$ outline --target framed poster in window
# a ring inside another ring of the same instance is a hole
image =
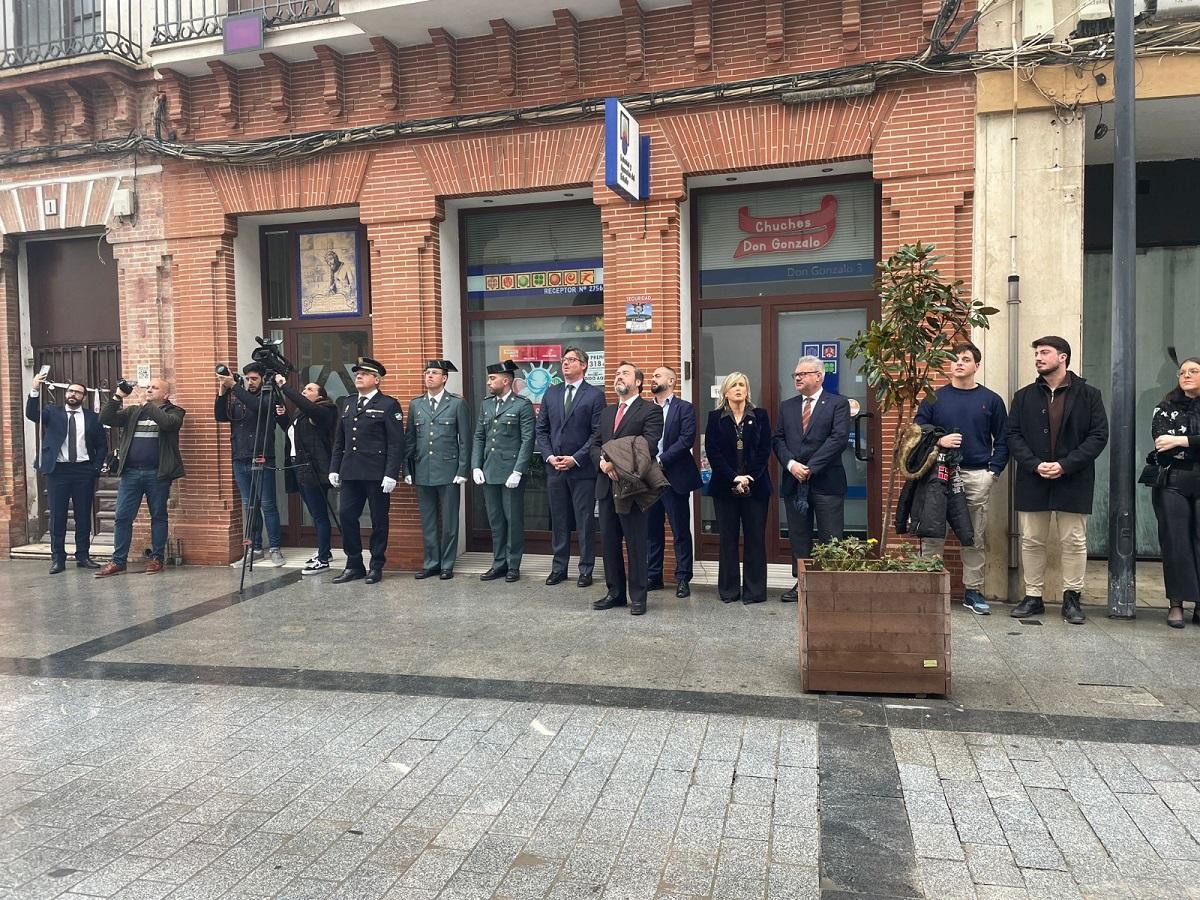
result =
[[[360,230],[353,228],[342,228],[297,231],[295,236],[296,246],[298,312],[299,318],[357,317],[362,315],[363,309]]]

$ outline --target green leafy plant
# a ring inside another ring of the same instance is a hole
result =
[[[923,557],[914,551],[913,545],[906,543],[891,551],[879,553],[879,542],[872,538],[865,540],[855,537],[847,537],[813,545],[812,558],[815,568],[826,571],[883,571],[906,572],[940,572],[946,569],[941,557]]]
[[[897,417],[891,445],[897,446],[900,430],[909,423],[922,399],[933,394],[936,377],[953,358],[952,345],[967,338],[973,328],[988,328],[988,318],[999,310],[962,296],[962,280],[944,281],[936,265],[941,257],[934,254],[935,245],[919,243],[900,247],[891,257],[877,265],[880,271],[879,291],[882,314],[847,345],[847,359],[862,358],[861,373],[874,390],[881,418],[895,411]],[[889,471],[883,528],[883,546],[887,547],[891,520],[896,504],[897,475],[894,464]]]

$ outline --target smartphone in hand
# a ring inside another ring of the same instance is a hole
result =
[[[37,374],[38,377],[43,379],[49,374],[50,370],[50,364],[44,364],[39,370]]]

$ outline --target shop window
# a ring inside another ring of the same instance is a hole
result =
[[[770,185],[748,189],[708,191],[698,196],[696,218],[699,253],[699,287],[701,300],[799,295],[849,291],[871,290],[875,276],[877,220],[874,182],[864,179],[806,185]]]
[[[265,274],[265,285],[267,296],[267,318],[273,320],[292,319],[291,304],[291,279],[292,268],[290,247],[292,239],[291,233],[287,231],[265,232],[263,236],[263,246]]]

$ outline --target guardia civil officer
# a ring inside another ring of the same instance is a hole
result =
[[[379,386],[387,371],[382,364],[368,357],[359,357],[352,369],[358,394],[341,399],[329,476],[330,484],[341,489],[339,510],[346,567],[332,582],[343,583],[365,578],[367,584],[381,581],[388,539],[390,494],[397,484],[405,454],[404,447],[403,414],[400,405],[394,398],[380,393]],[[369,503],[372,524],[369,571],[364,567],[359,517]]]
[[[423,568],[414,577],[419,580],[437,575],[442,581],[453,578],[458,545],[461,485],[465,483],[469,461],[468,440],[470,436],[469,414],[464,400],[445,389],[449,373],[459,371],[450,360],[427,360],[423,375],[425,392],[409,402],[406,434],[407,460],[406,484],[415,485],[421,524],[424,553]],[[441,531],[439,540],[438,520],[441,514]]]
[[[529,400],[514,393],[511,387],[518,367],[510,360],[486,366],[489,395],[482,403],[474,434],[472,460],[473,482],[484,487],[486,506],[493,537],[494,564],[479,578],[487,582],[503,576],[508,583],[519,581],[524,539],[524,490],[523,478],[531,463],[534,434],[534,412]]]

